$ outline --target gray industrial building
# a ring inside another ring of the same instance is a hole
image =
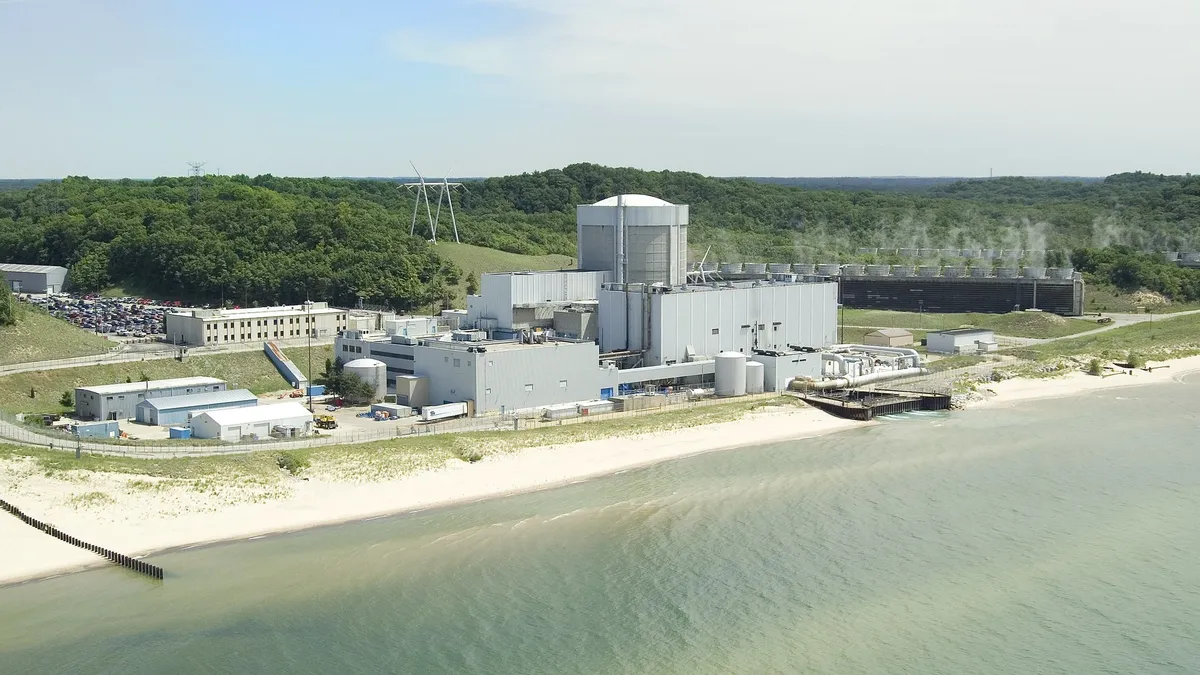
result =
[[[714,357],[723,352],[736,352],[755,362],[752,369],[765,373],[762,386],[776,391],[794,377],[820,377],[823,359],[812,351],[832,344],[836,338],[837,284],[821,279],[805,282],[791,274],[744,281],[687,278],[687,207],[643,195],[622,195],[578,208],[579,270],[482,274],[479,295],[468,296],[466,312],[454,314],[454,329],[432,317],[418,317],[377,330],[344,330],[335,341],[335,356],[344,362],[365,357],[385,363],[389,385],[401,404],[417,407],[470,401],[476,414],[534,409],[606,398],[644,388],[712,386],[716,372]]]
[[[599,340],[602,353],[637,352],[642,365],[670,365],[714,356],[721,352],[734,351],[750,355],[756,350],[782,351],[794,347],[822,347],[836,341],[837,284],[832,283],[750,282],[710,284],[673,288],[632,284],[625,285],[609,284],[600,294],[599,311],[600,321]]]
[[[134,417],[137,404],[144,400],[223,391],[227,389],[225,381],[210,377],[189,377],[143,382],[122,383],[75,388],[75,415],[82,420],[120,420]]]
[[[68,272],[67,268],[58,266],[5,263],[0,263],[0,271],[4,277],[6,286],[14,293],[51,294],[63,291]]]
[[[930,353],[947,354],[974,354],[996,350],[994,331],[987,329],[964,328],[932,332],[927,333],[927,349]]]
[[[135,420],[140,423],[159,426],[187,425],[194,414],[205,411],[258,406],[258,398],[247,389],[212,391],[207,393],[146,399],[139,402],[135,407]]]

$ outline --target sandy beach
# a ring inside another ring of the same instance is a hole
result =
[[[475,465],[452,459],[444,467],[379,482],[345,482],[314,471],[308,480],[282,475],[276,484],[197,491],[194,487],[163,485],[158,490],[151,476],[80,471],[46,477],[32,460],[0,460],[0,495],[28,513],[86,541],[135,556],[180,547],[235,540],[470,502],[558,486],[699,453],[815,437],[864,425],[808,408],[779,406],[748,413],[740,420],[685,429],[534,448],[488,457]],[[1168,362],[1170,367],[1102,378],[1079,373],[1044,379],[1015,379],[985,385],[985,399],[969,405],[972,410],[1116,388],[1179,381],[1185,373],[1200,371],[1200,356]],[[46,577],[108,562],[32,529],[6,514],[0,514],[0,535],[6,554],[0,561],[0,584]]]

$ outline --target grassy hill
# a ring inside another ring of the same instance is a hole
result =
[[[0,365],[4,365],[103,354],[116,345],[102,336],[79,328],[67,322],[53,317],[43,310],[21,303],[17,303],[18,321],[14,326],[0,327]]]
[[[1027,338],[1046,338],[1067,336],[1096,328],[1096,323],[1087,320],[1067,318],[1043,312],[1014,312],[1006,314],[948,313],[919,313],[884,310],[846,309],[841,321],[848,326],[890,327],[929,330],[945,330],[967,326],[994,330],[998,335]]]
[[[225,379],[231,388],[246,388],[257,394],[285,390],[289,388],[267,357],[260,350],[219,355],[191,356],[182,362],[171,359],[162,359],[22,373],[0,377],[0,410],[8,412],[60,412],[66,410],[58,403],[62,393],[78,386],[108,384],[129,380],[138,381],[144,376],[153,380],[180,377],[207,376]],[[313,346],[312,368],[319,373],[324,367],[325,360],[332,357],[332,345]],[[307,375],[307,348],[299,347],[283,350]],[[29,397],[32,388],[35,397]]]
[[[519,271],[572,269],[575,265],[575,259],[569,256],[560,254],[534,255],[523,255],[469,244],[453,243],[437,243],[436,252],[442,257],[456,264],[463,272],[463,280],[456,288],[456,306],[463,307],[465,292],[465,278],[473,272],[478,276],[486,273]]]

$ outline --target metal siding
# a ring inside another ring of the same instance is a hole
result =
[[[626,312],[626,296],[625,292],[604,290],[600,294],[599,314],[600,330],[600,347],[603,352],[623,351],[628,348],[625,340]]]

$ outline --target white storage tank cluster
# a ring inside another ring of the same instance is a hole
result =
[[[387,373],[386,364],[378,360],[364,358],[351,361],[343,365],[343,372],[356,375],[365,382],[371,385],[374,390],[373,402],[383,401],[387,393]]]
[[[767,271],[767,263],[743,263],[743,273],[750,275],[765,275]]]
[[[815,273],[815,265],[810,263],[794,263],[792,266],[792,272],[796,274],[805,275],[811,275]]]
[[[746,381],[746,394],[760,394],[764,392],[765,372],[765,364],[755,361],[747,361],[745,365]]]
[[[747,360],[745,354],[738,352],[722,352],[715,357],[715,394],[719,397],[726,397],[741,396],[747,394]]]

